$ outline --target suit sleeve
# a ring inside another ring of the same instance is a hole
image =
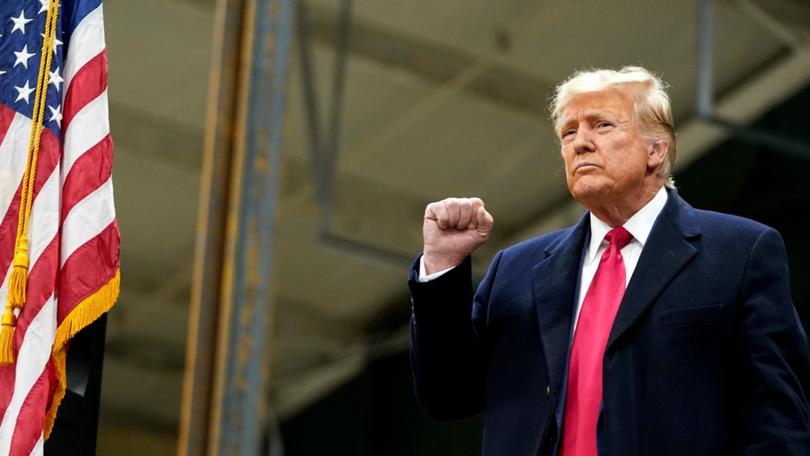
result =
[[[423,409],[433,418],[443,420],[462,418],[482,412],[484,407],[486,375],[489,357],[485,329],[485,321],[479,317],[485,314],[494,275],[501,254],[498,254],[490,267],[490,271],[480,285],[474,301],[471,274],[471,262],[469,256],[462,264],[430,282],[417,282],[419,260],[411,271],[409,283],[412,299],[411,338],[411,361],[416,397]]]
[[[732,379],[737,385],[737,424],[734,435],[738,455],[810,455],[810,428],[808,422],[808,406],[806,394],[810,385],[810,359],[806,337],[791,299],[785,250],[781,237],[773,229],[765,229],[753,244],[740,291],[737,329],[739,342],[736,372],[741,374],[738,379]]]

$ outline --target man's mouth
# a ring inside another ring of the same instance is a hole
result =
[[[576,165],[575,169],[575,173],[576,172],[583,170],[587,170],[599,167],[595,164],[586,162],[587,163],[583,163]]]

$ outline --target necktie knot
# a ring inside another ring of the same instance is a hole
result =
[[[605,237],[609,244],[615,245],[618,250],[622,249],[634,238],[624,227],[620,226],[615,228],[614,228],[607,233]]]

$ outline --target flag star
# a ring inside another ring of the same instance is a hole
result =
[[[25,17],[24,14],[24,10],[21,10],[20,16],[16,18],[13,17],[9,19],[14,22],[14,26],[11,32],[12,33],[17,30],[21,30],[22,33],[25,34],[25,25],[33,20]]]
[[[41,6],[40,9],[37,14],[40,14],[44,12],[47,12],[48,8],[49,0],[39,0]]]
[[[59,105],[55,108],[49,105],[48,107],[51,112],[51,117],[48,122],[56,122],[58,126],[61,126],[62,115],[61,110],[61,105]]]
[[[3,70],[0,70],[0,76],[6,74],[7,72]]]
[[[59,75],[59,66],[55,71],[51,72],[49,72],[49,79],[48,83],[51,84],[55,85],[57,92],[60,88],[60,84],[65,80]]]
[[[14,67],[21,64],[27,69],[27,63],[30,58],[36,54],[28,53],[26,44],[23,49],[19,52],[15,51],[14,53],[16,57],[16,62],[15,60]]]
[[[28,81],[26,79],[25,86],[21,87],[13,87],[18,91],[18,95],[15,101],[16,102],[24,99],[26,103],[30,103],[29,98],[31,93],[35,91],[35,88],[31,88]]]
[[[53,51],[54,55],[56,55],[58,46],[62,45],[64,43],[63,42],[54,37]],[[44,41],[45,38],[45,35],[43,34],[41,34],[41,35]]]

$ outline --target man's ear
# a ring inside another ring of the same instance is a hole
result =
[[[658,140],[651,143],[648,160],[648,168],[657,168],[661,166],[666,159],[669,147],[669,140]]]

